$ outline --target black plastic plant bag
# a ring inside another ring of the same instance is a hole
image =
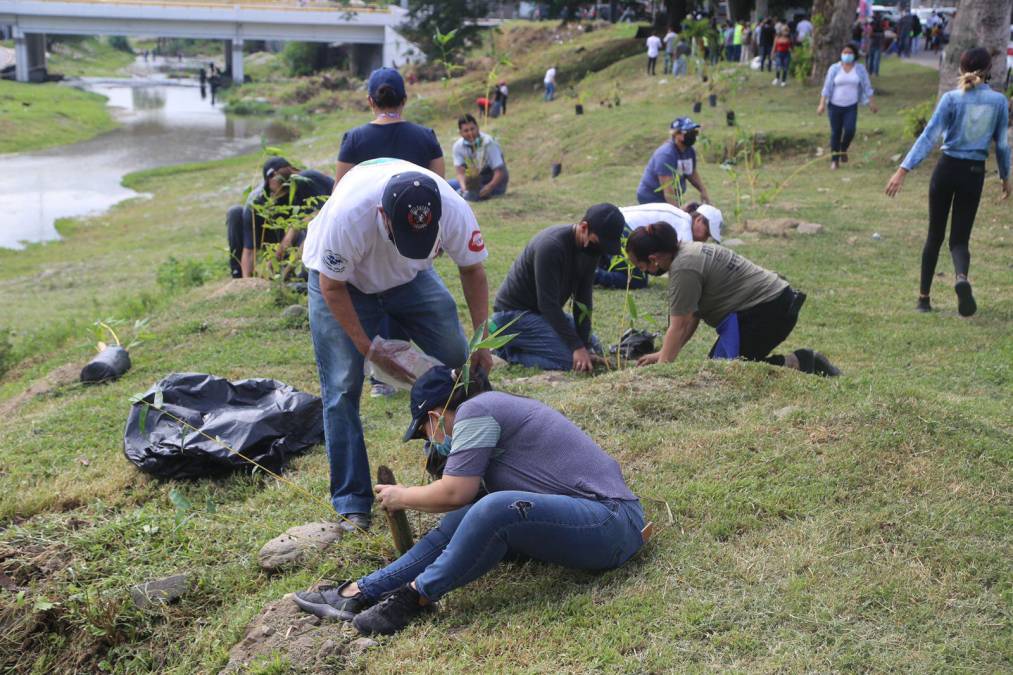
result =
[[[237,470],[251,471],[256,467],[239,454],[274,472],[280,472],[288,459],[323,441],[322,400],[318,397],[298,391],[286,384],[270,379],[249,379],[233,382],[207,374],[193,373],[174,373],[163,379],[141,397],[149,404],[138,402],[132,406],[124,431],[124,451],[127,458],[141,470],[158,477],[176,479],[220,476]]]
[[[131,361],[127,350],[120,346],[106,346],[94,359],[84,366],[80,375],[81,383],[92,384],[116,380],[129,370],[131,366]]]

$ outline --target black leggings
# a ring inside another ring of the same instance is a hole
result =
[[[928,235],[922,252],[920,293],[928,297],[952,204],[952,217],[949,241],[949,247],[956,275],[968,275],[970,260],[969,241],[985,178],[985,161],[958,159],[943,154],[936,166],[931,177],[929,192],[929,224]]]
[[[648,57],[647,70],[647,74],[651,75],[655,74],[656,65],[657,61],[657,57]]]

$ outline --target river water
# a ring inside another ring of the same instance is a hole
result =
[[[122,127],[90,140],[31,153],[0,155],[3,177],[0,181],[0,248],[22,248],[24,243],[60,239],[54,224],[57,219],[101,213],[118,202],[138,194],[119,184],[125,173],[172,164],[220,159],[258,149],[262,137],[270,144],[292,139],[290,129],[262,118],[241,118],[224,115],[221,104],[212,105],[209,98],[203,100],[196,82],[155,76],[129,79],[85,79],[72,84],[104,96]]]

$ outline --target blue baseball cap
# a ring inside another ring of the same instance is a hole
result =
[[[435,248],[440,228],[439,223],[442,213],[442,204],[440,192],[436,181],[428,175],[414,171],[391,175],[382,195],[381,206],[392,224],[394,244],[400,254],[407,258],[421,260],[429,258]]]
[[[430,410],[440,408],[448,402],[454,390],[455,384],[453,372],[449,367],[440,365],[433,367],[417,379],[413,385],[410,394],[410,411],[412,418],[403,438],[405,442],[414,439],[423,437],[420,432]]]
[[[701,125],[696,123],[689,117],[678,117],[670,124],[670,129],[675,131],[684,132],[699,128]]]
[[[396,69],[388,67],[382,67],[373,71],[368,79],[367,90],[369,96],[375,100],[378,96],[378,91],[381,86],[387,85],[392,87],[401,99],[406,98],[406,92],[403,78]]]
[[[266,160],[262,168],[263,174],[263,178],[266,183],[271,177],[275,173],[280,169],[293,166],[284,158],[277,156],[273,156]]]

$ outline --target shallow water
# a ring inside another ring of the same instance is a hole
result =
[[[0,155],[4,178],[0,183],[0,248],[22,248],[24,243],[60,239],[54,224],[57,219],[100,213],[118,202],[138,194],[119,185],[122,177],[129,172],[173,164],[221,159],[259,148],[262,135],[269,144],[291,140],[291,130],[265,119],[238,118],[225,115],[220,104],[212,105],[209,98],[202,99],[197,81],[151,76],[131,79],[89,79],[75,81],[73,85],[104,95],[122,125],[119,129],[84,142],[30,153]]]

